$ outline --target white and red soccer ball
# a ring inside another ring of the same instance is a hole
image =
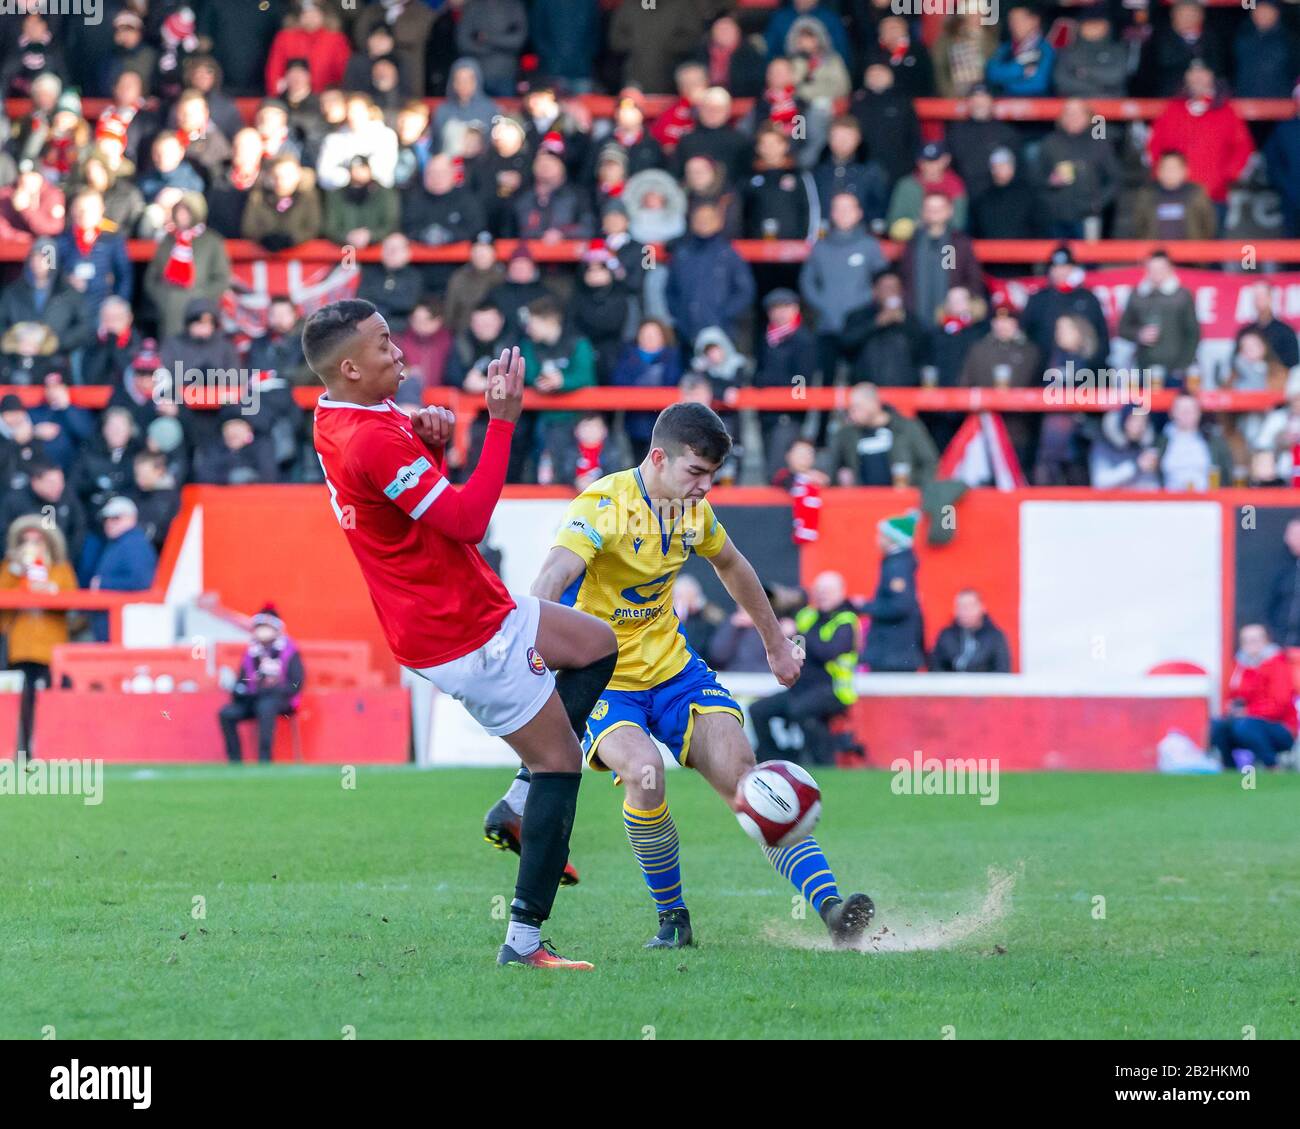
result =
[[[810,835],[818,822],[821,812],[821,795],[815,780],[799,765],[786,761],[768,761],[758,765],[743,776],[737,788],[737,818],[745,832],[761,844],[773,848],[789,847]]]

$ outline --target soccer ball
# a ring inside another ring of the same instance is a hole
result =
[[[768,761],[760,764],[746,773],[738,785],[737,796],[740,806],[736,813],[742,828],[760,844],[773,848],[788,847],[811,835],[821,815],[821,791],[812,777],[799,765],[786,761]]]

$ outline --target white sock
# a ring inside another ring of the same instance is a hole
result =
[[[522,956],[526,956],[537,950],[540,946],[540,928],[511,919],[508,924],[506,939],[506,944],[517,953]]]
[[[516,778],[512,783],[504,797],[505,803],[515,814],[522,817],[529,789],[530,781]]]

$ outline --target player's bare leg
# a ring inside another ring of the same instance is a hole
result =
[[[504,738],[533,775],[519,839],[520,857],[517,882],[506,939],[498,958],[498,964],[589,971],[593,965],[560,957],[540,936],[541,924],[549,917],[567,858],[581,774],[582,754],[558,691],[554,693],[527,725]]]
[[[659,929],[646,948],[682,948],[693,942],[690,918],[683,899],[677,832],[667,806],[664,762],[658,747],[642,729],[634,725],[621,725],[607,732],[596,749],[600,762],[617,774],[625,790],[623,817],[626,831],[659,915]]]
[[[874,903],[865,893],[855,893],[841,899],[832,873],[816,840],[808,838],[787,848],[765,848],[764,852],[780,874],[790,880],[821,916],[837,946],[850,947],[858,942],[874,916]],[[696,714],[686,763],[705,777],[733,811],[738,807],[737,793],[740,780],[755,764],[754,752],[740,725],[731,714],[720,713]]]
[[[616,663],[617,641],[612,629],[599,619],[570,607],[542,600],[536,646],[544,661],[557,675],[557,690],[568,714],[574,732],[581,740],[589,713],[605,687]],[[506,794],[488,811],[484,821],[484,838],[500,849],[518,852],[521,823],[531,775],[526,765],[520,769]],[[576,869],[566,862],[561,885],[576,885],[579,879]]]

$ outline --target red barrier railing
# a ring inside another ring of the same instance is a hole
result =
[[[1080,263],[1127,264],[1142,262],[1154,249],[1164,249],[1175,263],[1189,264],[1300,263],[1300,239],[1164,241],[1140,240],[1066,241]],[[345,251],[338,245],[320,238],[282,252],[270,252],[250,240],[226,240],[226,252],[233,263],[261,261],[323,263],[341,263]],[[1023,240],[973,240],[972,249],[980,263],[1018,265],[1043,264],[1062,240],[1027,239]],[[800,263],[807,257],[809,244],[800,240],[735,240],[733,245],[742,258],[751,263]],[[582,241],[549,242],[534,240],[524,241],[535,260],[542,263],[576,263],[588,245]],[[438,246],[411,244],[412,262],[424,264],[456,264],[468,261],[471,243],[463,242]],[[0,262],[22,262],[31,247],[31,240],[0,241]],[[135,263],[151,262],[158,246],[153,240],[130,240],[127,244],[128,257]],[[380,262],[381,248],[373,246],[350,252],[358,263]],[[494,244],[499,259],[507,259],[521,241],[502,239]],[[897,260],[904,245],[886,239],[880,243],[887,258]],[[665,248],[655,247],[655,262],[671,262],[671,255]]]
[[[1028,98],[995,98],[993,116],[1010,121],[1049,121],[1058,117],[1065,99],[1056,97]],[[1120,121],[1155,120],[1171,100],[1162,98],[1113,98],[1089,100],[1091,112]],[[1236,112],[1246,121],[1282,121],[1294,116],[1297,108],[1291,99],[1239,99],[1230,100]],[[924,97],[912,100],[920,121],[938,123],[961,120],[968,116],[967,100]],[[578,103],[595,118],[612,118],[618,101],[616,95],[586,95],[564,99],[564,103]],[[677,99],[668,95],[650,95],[645,100],[645,115],[650,120],[669,109]],[[82,116],[93,122],[111,103],[107,98],[88,98],[82,102]],[[30,99],[6,99],[5,104],[9,119],[16,121],[30,113]],[[261,99],[244,97],[235,100],[239,113],[246,123],[252,122]],[[749,113],[753,105],[753,99],[734,99],[733,114],[738,119]],[[504,112],[517,112],[521,106],[519,98],[494,99]],[[425,98],[432,114],[445,100],[440,98]],[[844,110],[848,102],[840,102],[835,109]]]

